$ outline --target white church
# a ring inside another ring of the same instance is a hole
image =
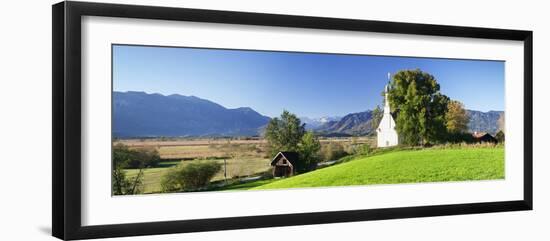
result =
[[[398,145],[398,135],[395,129],[396,125],[391,113],[388,96],[389,84],[385,86],[385,99],[383,116],[377,129],[377,147],[389,147]],[[388,78],[390,78],[390,74],[388,72]]]

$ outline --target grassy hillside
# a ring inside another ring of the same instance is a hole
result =
[[[361,158],[337,165],[273,182],[268,184],[255,187],[252,189],[269,189],[338,186],[357,185],[380,184],[412,183],[425,182],[479,180],[500,179],[504,178],[504,147],[480,147],[478,148],[432,149],[416,150],[407,150],[391,152],[374,156]]]

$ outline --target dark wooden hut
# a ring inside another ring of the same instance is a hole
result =
[[[497,139],[488,133],[482,132],[474,132],[472,135],[474,139],[475,142],[480,142],[478,143],[487,142],[496,143],[498,142]]]
[[[280,152],[272,159],[271,164],[272,168],[273,166],[273,176],[276,177],[286,177],[291,176],[294,174],[295,170],[295,165],[297,164],[298,160],[299,157],[297,152]]]

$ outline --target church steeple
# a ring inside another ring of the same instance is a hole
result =
[[[390,111],[389,101],[388,94],[390,86],[391,75],[388,71],[388,84],[385,85],[385,94],[384,107],[384,111],[385,115],[387,112],[389,115]]]
[[[390,83],[391,75],[392,74],[388,73],[388,83],[389,84],[385,85],[384,92],[385,97],[384,102],[384,112],[381,120],[378,127],[377,132],[377,141],[378,147],[386,147],[398,145],[398,135],[395,129],[395,122],[392,117],[390,108],[389,99]]]

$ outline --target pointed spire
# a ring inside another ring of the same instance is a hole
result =
[[[389,92],[389,88],[391,80],[391,74],[389,71],[387,74],[388,78],[388,82],[385,87],[385,91],[386,93]]]
[[[390,81],[391,75],[388,71],[388,83],[385,87],[385,93],[384,113],[390,113],[390,109],[389,102],[388,94],[390,86]]]

